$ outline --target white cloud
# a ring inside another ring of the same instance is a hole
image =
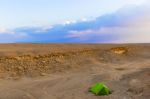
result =
[[[72,21],[68,20],[66,21],[62,24],[67,25],[77,23],[77,21],[75,20],[70,20]]]
[[[47,32],[51,29],[53,29],[53,26],[44,26],[42,27],[36,27],[36,28],[35,32],[38,33],[42,33],[40,32],[44,33],[42,32]]]
[[[11,30],[3,29],[5,28],[0,28],[0,34],[15,34],[15,32]]]

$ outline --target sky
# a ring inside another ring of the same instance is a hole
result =
[[[150,43],[150,13],[149,15],[150,9],[150,0],[0,0],[0,43]]]

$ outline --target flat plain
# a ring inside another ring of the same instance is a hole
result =
[[[0,99],[149,99],[150,95],[150,44],[0,44]],[[105,96],[97,96],[89,92],[89,87],[98,82],[102,82],[106,84],[111,90],[112,94]]]

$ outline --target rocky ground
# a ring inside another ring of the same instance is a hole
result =
[[[149,99],[150,95],[150,44],[131,44],[117,45],[105,44],[101,45],[97,44],[2,44],[0,47],[0,99]],[[90,86],[98,82],[102,82],[106,84],[112,90],[112,94],[108,96],[96,96],[89,92],[88,90]]]

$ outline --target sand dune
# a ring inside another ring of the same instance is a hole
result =
[[[101,44],[103,45],[95,44],[2,44],[0,47],[0,79],[1,77],[0,86],[0,99],[149,99],[150,95],[150,44],[127,44],[121,45]],[[103,82],[111,88],[113,93],[108,96],[96,96],[87,91],[90,86],[98,82]]]

